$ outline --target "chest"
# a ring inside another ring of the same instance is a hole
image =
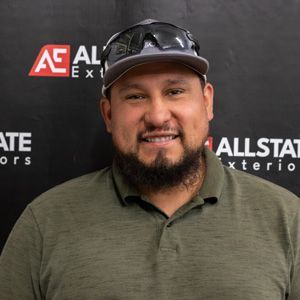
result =
[[[185,224],[175,223],[171,226],[167,226],[162,222],[151,222],[145,226],[138,227],[134,225],[120,226],[113,224],[109,227],[85,228],[76,232],[66,233],[64,237],[59,239],[53,248],[45,254],[41,270],[41,283],[42,289],[47,299],[182,299],[270,299],[274,300],[283,299],[288,286],[289,274],[289,260],[287,252],[277,235],[268,234],[251,226],[244,226],[237,228],[238,224],[234,222],[222,226],[216,222],[214,226],[195,222]]]

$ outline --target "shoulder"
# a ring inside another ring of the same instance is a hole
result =
[[[294,208],[300,210],[300,204],[299,197],[294,194],[286,189],[280,186],[269,181],[245,172],[234,169],[229,168],[224,166],[225,177],[224,190],[228,193],[239,194],[241,199],[247,199],[252,202],[258,202],[262,205],[276,205],[289,207],[292,209]]]
[[[51,240],[60,234],[64,234],[65,231],[71,230],[71,228],[81,230],[90,224],[95,223],[101,219],[105,220],[117,210],[120,202],[115,189],[111,169],[110,167],[67,181],[47,191],[36,198],[28,205],[26,210],[30,212],[32,218],[41,233],[46,239]]]
[[[97,194],[102,193],[108,193],[113,188],[111,172],[111,168],[109,167],[96,171],[67,181],[52,188],[45,192],[40,195],[29,204],[30,209],[35,211],[41,208],[45,209],[53,207],[61,207],[71,203],[77,203],[77,205],[85,199],[90,199]]]

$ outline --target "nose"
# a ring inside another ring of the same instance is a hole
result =
[[[166,102],[160,97],[155,97],[150,101],[144,116],[145,124],[147,126],[155,127],[157,128],[161,127],[167,123],[171,120],[171,113],[170,108]]]

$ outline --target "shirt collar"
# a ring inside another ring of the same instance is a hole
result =
[[[206,147],[204,152],[206,165],[206,172],[202,186],[200,189],[199,194],[204,200],[209,199],[216,199],[211,201],[214,202],[220,198],[223,189],[224,181],[224,168],[222,164],[216,154],[207,148]]]
[[[132,198],[140,197],[140,195],[137,190],[127,184],[124,178],[116,164],[114,160],[113,162],[112,167],[112,174],[114,183],[117,191],[123,204],[128,205],[128,201]]]
[[[211,151],[206,147],[204,151],[206,166],[206,172],[202,186],[198,193],[201,198],[209,202],[214,203],[220,198],[223,187],[224,179],[224,171],[223,166],[220,161],[218,157]],[[135,189],[127,184],[125,180],[120,171],[113,161],[112,168],[112,173],[115,186],[118,193],[123,204],[128,205],[129,200],[135,198],[140,197],[140,193]]]

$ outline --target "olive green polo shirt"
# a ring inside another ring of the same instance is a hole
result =
[[[207,173],[202,187],[198,194],[169,218],[152,204],[150,200],[139,194],[127,185],[115,167],[106,169],[77,178],[54,188],[45,193],[29,204],[12,231],[0,258],[0,299],[49,299],[53,300],[114,299],[180,299],[265,300],[300,299],[300,205],[298,197],[276,185],[245,173],[224,167],[213,153],[206,149]]]

